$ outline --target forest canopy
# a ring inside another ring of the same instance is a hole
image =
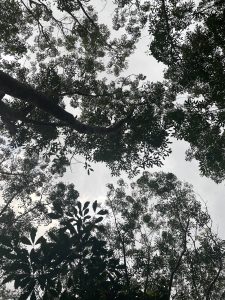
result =
[[[15,288],[21,291],[20,299],[37,299],[56,297],[63,299],[89,299],[91,293],[82,286],[96,274],[96,282],[92,282],[98,297],[103,293],[107,299],[143,299],[168,299],[176,289],[176,299],[223,299],[224,293],[221,288],[220,276],[223,268],[223,243],[211,231],[209,216],[202,211],[189,187],[181,188],[181,184],[172,174],[143,175],[135,186],[142,186],[138,193],[148,193],[145,200],[126,195],[122,182],[117,194],[110,185],[110,195],[115,192],[112,210],[111,200],[106,203],[113,212],[115,223],[113,228],[103,220],[105,207],[98,216],[97,204],[92,204],[93,212],[89,216],[89,205],[78,201],[78,193],[73,186],[58,182],[76,157],[83,157],[84,167],[89,175],[93,170],[91,166],[93,162],[105,163],[113,175],[119,175],[124,170],[131,178],[154,166],[162,166],[164,159],[171,154],[171,144],[174,139],[187,141],[190,147],[186,154],[186,160],[198,160],[200,174],[220,183],[225,179],[225,87],[224,83],[225,41],[225,2],[218,0],[191,1],[187,0],[162,0],[146,1],[106,0],[113,7],[112,20],[102,23],[98,1],[86,0],[0,0],[0,186],[1,190],[0,225],[3,279],[5,283],[15,280]],[[164,78],[159,82],[151,82],[142,74],[124,75],[140,40],[148,32],[148,54],[164,65]],[[151,225],[159,240],[145,249],[146,244],[134,245],[132,239],[141,237],[135,230]],[[166,218],[174,220],[164,233],[162,205],[150,207],[148,200],[154,194],[154,198],[170,199]],[[49,224],[53,220],[59,220],[58,225],[39,240],[35,241],[38,224]],[[197,242],[189,240],[194,224],[203,230]],[[118,248],[109,246],[104,228],[111,231]],[[71,263],[77,272],[71,274],[69,284],[65,276]],[[135,221],[131,206],[140,201],[137,208],[140,213]],[[173,194],[170,185],[185,194],[185,198]],[[209,262],[207,281],[201,271],[206,267],[207,258]],[[181,207],[180,216],[172,209],[176,202]],[[141,258],[147,263],[142,267],[136,259],[136,252]],[[121,255],[132,262],[130,270],[125,261],[121,263]],[[159,221],[151,223],[151,216],[159,213]],[[147,257],[143,257],[143,251],[154,256],[154,263]],[[62,253],[60,240],[64,241],[66,253]],[[202,269],[194,269],[198,259]],[[47,251],[51,256],[47,264]],[[150,211],[144,215],[144,207]],[[92,269],[97,263],[100,269]],[[50,274],[51,281],[43,270]],[[182,279],[190,284],[181,284]],[[104,287],[100,293],[99,284]],[[87,260],[81,253],[86,252]],[[182,94],[184,101],[178,100]],[[130,250],[124,254],[126,246]],[[161,190],[159,184],[165,185]],[[76,278],[75,273],[82,277]],[[184,201],[191,201],[190,205]]]
[[[13,282],[18,295],[13,298],[12,290],[8,298],[5,290],[2,290],[3,299],[76,299],[89,300],[95,299],[104,300],[159,300],[224,299],[225,292],[224,287],[225,280],[224,263],[225,248],[224,241],[213,232],[211,219],[207,211],[196,198],[191,186],[178,180],[173,173],[151,173],[145,172],[136,182],[132,183],[130,188],[121,178],[117,186],[109,185],[108,198],[104,207],[99,205],[97,201],[80,203],[79,195],[72,185],[67,186],[61,182],[54,186],[46,201],[45,220],[49,222],[54,221],[51,227],[47,229],[44,235],[37,232],[38,226],[33,224],[29,218],[19,218],[11,211],[1,216],[0,255],[2,286],[9,282]]]
[[[14,147],[23,147],[23,156],[27,158],[34,157],[39,159],[50,158],[51,172],[62,172],[69,163],[68,156],[83,155],[87,161],[104,162],[111,168],[113,174],[118,174],[122,169],[134,175],[142,168],[161,165],[163,160],[170,152],[170,141],[172,137],[189,142],[190,148],[187,154],[188,159],[196,158],[199,163],[200,173],[218,182],[224,179],[224,74],[224,1],[200,1],[198,5],[191,1],[114,1],[113,29],[98,21],[98,7],[91,1],[41,1],[9,0],[1,2],[1,71],[0,75],[1,101],[1,136]],[[141,74],[124,77],[123,72],[127,66],[127,59],[133,53],[145,27],[149,31],[149,54],[165,65],[164,81],[160,82],[150,82]],[[186,94],[186,100],[181,104],[176,101],[179,94]],[[116,38],[112,37],[111,31],[117,31]]]

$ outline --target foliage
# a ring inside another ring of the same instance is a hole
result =
[[[134,41],[123,35],[119,38],[110,39],[110,33],[106,26],[97,22],[97,15],[89,0],[86,5],[83,1],[67,2],[55,1],[51,3],[40,0],[36,1],[12,1],[1,10],[3,20],[10,13],[24,21],[23,27],[18,24],[14,34],[16,40],[23,35],[24,51],[14,45],[15,50],[7,49],[13,59],[9,61],[4,57],[1,61],[1,69],[18,78],[21,90],[20,94],[15,94],[16,83],[8,77],[1,81],[1,88],[4,93],[14,97],[5,99],[2,109],[6,111],[2,117],[2,134],[7,135],[8,130],[13,136],[13,144],[24,146],[26,155],[37,154],[40,158],[56,156],[59,166],[66,166],[68,162],[67,155],[82,154],[89,160],[105,162],[111,167],[113,173],[117,174],[121,170],[126,170],[135,173],[137,168],[142,165],[151,166],[155,164],[160,165],[162,160],[169,152],[167,143],[168,135],[166,128],[161,122],[164,112],[164,106],[168,105],[174,98],[162,84],[142,83],[143,75],[116,78],[126,66],[126,59],[133,51]],[[90,123],[89,127],[81,124],[77,127],[69,129],[73,117],[62,109],[60,114],[53,114],[59,105],[63,109],[68,102],[72,109],[79,109],[80,121]],[[44,104],[32,99],[38,94],[32,89],[26,97],[23,82],[29,83],[38,91],[42,91],[49,100],[50,109]],[[94,125],[107,127],[114,123],[121,125],[112,130],[112,134],[93,134],[97,129]],[[115,73],[115,80],[110,81],[104,77],[106,72]],[[62,122],[55,122],[58,117]],[[128,121],[132,114],[132,122]],[[58,142],[59,136],[64,138]],[[127,121],[120,123],[123,118]],[[63,19],[56,17],[62,15]],[[155,154],[150,156],[150,152]]]
[[[46,200],[48,204],[44,217],[49,219],[50,223],[43,234],[37,224],[24,217],[19,220],[5,212],[1,218],[1,223],[6,225],[1,229],[0,238],[0,258],[2,287],[11,281],[17,294],[14,299],[59,299],[140,300],[194,299],[224,299],[224,243],[212,230],[210,217],[207,211],[196,198],[192,188],[189,184],[180,182],[172,173],[145,173],[129,188],[123,180],[119,180],[117,188],[109,184],[109,191],[105,209],[95,201],[81,203],[78,199],[79,194],[72,185],[58,184],[51,188],[51,192]]]
[[[171,137],[189,142],[190,148],[187,152],[187,159],[198,159],[201,173],[219,183],[225,178],[224,99],[224,42],[225,6],[223,1],[214,0],[194,2],[190,0],[168,0],[140,1],[114,0],[113,29],[99,21],[96,2],[92,0],[2,0],[0,4],[0,163],[0,186],[2,203],[0,209],[0,258],[2,285],[0,296],[5,299],[87,299],[131,300],[206,299],[223,299],[225,294],[224,287],[224,244],[212,230],[210,217],[197,200],[191,187],[182,183],[171,173],[145,173],[132,185],[130,195],[124,182],[120,179],[118,189],[110,184],[107,204],[111,211],[110,219],[104,223],[103,217],[108,211],[99,207],[96,201],[81,203],[78,199],[79,195],[72,184],[54,183],[64,174],[76,155],[84,156],[83,165],[89,175],[93,170],[90,162],[105,162],[115,176],[124,170],[131,176],[137,175],[143,169],[162,165],[163,159],[170,154]],[[149,30],[150,40],[149,51],[152,56],[165,65],[164,80],[160,82],[150,82],[141,74],[124,76],[128,62],[145,28]],[[39,224],[50,225],[44,235],[39,236]],[[15,294],[9,290],[5,284],[14,282]]]
[[[125,26],[127,33],[134,37],[140,37],[143,28],[147,26],[150,36],[150,54],[159,61],[166,65],[165,78],[170,86],[177,94],[178,99],[184,94],[183,101],[179,101],[174,110],[168,114],[173,121],[174,136],[179,139],[183,139],[190,143],[190,149],[187,154],[187,159],[195,159],[199,160],[200,173],[218,182],[224,180],[224,167],[225,163],[222,149],[224,149],[224,95],[225,91],[223,82],[224,72],[224,10],[224,1],[204,1],[178,0],[130,1],[116,0],[117,7],[115,11],[114,24],[115,30]]]
[[[1,208],[0,215],[7,209],[15,205],[26,210],[35,209],[41,219],[43,215],[43,199],[57,178],[64,174],[76,155],[82,155],[84,165],[89,175],[92,170],[91,162],[104,162],[110,167],[112,174],[117,175],[124,170],[131,175],[137,174],[142,167],[162,166],[162,161],[170,152],[169,144],[170,126],[166,113],[167,109],[172,109],[175,93],[161,83],[146,82],[145,77],[140,74],[125,77],[122,73],[127,68],[127,59],[134,52],[135,40],[123,34],[115,38],[110,38],[110,32],[106,25],[99,22],[93,1],[81,1],[11,0],[1,1],[0,14],[1,24],[0,45],[1,49],[0,66],[0,157],[1,161],[0,176],[3,204]]]
[[[48,229],[44,236],[37,236],[37,228],[31,227],[28,235],[9,237],[6,233],[1,235],[1,261],[4,281],[1,283],[14,282],[14,288],[21,291],[19,299],[40,299],[54,299],[55,296],[59,299],[101,299],[114,299],[115,289],[120,286],[120,280],[121,278],[119,261],[113,257],[113,251],[107,249],[105,241],[98,238],[96,234],[101,228],[100,224],[107,211],[97,208],[96,200],[91,206],[89,202],[82,204],[77,200],[65,207],[65,202],[60,201],[56,198],[53,203],[51,211],[47,216],[52,220],[57,220],[59,225]],[[92,206],[93,213],[90,215],[89,211]]]
[[[42,165],[48,160],[48,178],[53,174],[62,175],[70,163],[69,157],[82,154],[86,161],[105,162],[111,169],[115,176],[123,170],[134,176],[142,167],[162,166],[162,161],[170,152],[170,136],[188,141],[191,147],[187,154],[188,159],[196,158],[199,162],[201,174],[208,176],[217,182],[224,180],[224,156],[221,150],[224,146],[224,87],[223,83],[224,41],[223,31],[224,5],[221,1],[200,1],[198,5],[189,0],[128,1],[116,0],[113,27],[117,32],[117,38],[111,38],[108,26],[99,22],[96,2],[89,0],[63,1],[31,0],[12,0],[1,2],[0,16],[2,29],[0,39],[2,55],[0,59],[1,72],[0,76],[1,98],[0,104],[1,118],[1,135],[8,139],[9,147],[23,147],[23,159],[37,158]],[[151,37],[150,52],[155,58],[166,65],[165,82],[149,83],[142,74],[124,77],[123,72],[127,66],[127,59],[134,51],[142,31],[147,26]],[[179,96],[188,94],[188,98],[181,104],[176,103]],[[107,72],[112,75],[106,77]]]
[[[206,209],[202,208],[201,203],[197,200],[192,188],[189,184],[180,182],[173,173],[152,173],[144,172],[142,176],[129,187],[122,179],[118,183],[118,188],[110,184],[107,203],[112,215],[106,233],[109,237],[110,247],[114,249],[125,265],[127,285],[136,285],[147,293],[163,296],[167,299],[224,299],[224,242],[212,230],[210,217]]]

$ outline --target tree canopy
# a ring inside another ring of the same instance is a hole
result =
[[[105,162],[111,169],[113,174],[118,174],[122,169],[134,175],[142,168],[161,165],[163,160],[170,152],[170,137],[187,140],[191,146],[187,159],[195,158],[199,161],[201,173],[219,182],[224,179],[224,150],[223,63],[224,50],[222,25],[224,4],[220,1],[201,1],[197,6],[191,1],[168,1],[160,0],[151,2],[131,1],[115,1],[113,28],[118,31],[116,38],[111,38],[109,24],[101,24],[98,20],[97,6],[91,1],[41,1],[11,0],[1,2],[1,71],[0,75],[1,101],[1,134],[16,147],[23,147],[23,155],[30,157],[37,156],[42,160],[44,156],[50,157],[51,163],[55,166],[57,160],[61,170],[68,164],[68,155],[82,154],[88,161]],[[150,34],[150,53],[159,61],[166,65],[165,81],[153,83],[149,82],[140,74],[124,77],[123,72],[127,65],[127,59],[135,50],[135,46],[141,35],[142,29],[147,26]],[[187,99],[181,104],[177,103],[177,95],[188,93]]]
[[[172,174],[157,173],[153,174],[145,172],[132,186],[130,195],[123,180],[119,180],[119,188],[109,184],[108,200],[102,209],[94,202],[81,203],[73,184],[56,183],[77,156],[83,157],[83,164],[88,173],[93,172],[91,162],[103,162],[109,167],[113,175],[119,175],[123,170],[131,177],[139,174],[141,170],[163,165],[163,161],[171,152],[170,145],[173,139],[188,141],[190,148],[186,154],[186,160],[197,159],[200,173],[219,183],[225,179],[225,89],[224,80],[225,3],[219,0],[162,0],[146,1],[108,0],[113,6],[112,20],[102,23],[98,0],[0,0],[0,190],[2,203],[0,207],[0,258],[2,287],[0,297],[20,299],[92,299],[93,295],[99,299],[121,300],[130,299],[148,300],[189,299],[224,299],[224,244],[211,228],[210,217],[197,200],[190,186],[182,183]],[[165,66],[164,77],[160,82],[151,82],[142,74],[124,75],[129,61],[145,31],[148,30],[149,54]],[[38,227],[43,224],[52,226],[42,237],[38,236]],[[4,286],[10,282],[14,282],[16,295]],[[107,214],[106,208],[110,211],[107,220],[102,217]]]
[[[106,300],[159,300],[224,299],[225,292],[224,287],[225,275],[223,266],[225,253],[224,242],[212,230],[210,217],[207,211],[197,199],[190,185],[179,181],[173,173],[156,173],[152,174],[145,172],[130,188],[122,179],[118,181],[118,186],[109,185],[108,199],[105,205],[100,207],[97,201],[80,203],[79,195],[73,186],[60,183],[54,186],[48,198],[49,204],[45,212],[45,218],[54,222],[44,235],[37,233],[38,226],[27,221],[18,223],[16,227],[6,223],[0,232],[0,258],[2,285],[11,281],[17,293],[14,299],[74,299],[89,300],[93,299]],[[4,296],[8,292],[3,290]],[[7,295],[2,298],[7,299]]]
[[[131,286],[135,285],[154,298],[159,299],[223,299],[225,289],[221,288],[224,284],[224,241],[219,239],[212,229],[209,215],[207,211],[197,199],[191,186],[178,180],[173,173],[151,173],[145,172],[136,182],[129,185],[122,180],[118,180],[118,186],[109,185],[108,199],[106,203],[111,213],[111,219],[108,224],[107,231],[111,247],[119,252],[119,257],[124,261],[126,280]]]
[[[166,69],[164,75],[167,83],[177,95],[186,94],[186,100],[179,105],[175,105],[174,109],[168,113],[171,119],[175,137],[190,142],[190,149],[187,154],[188,159],[196,159],[199,163],[200,172],[218,182],[224,180],[224,145],[225,141],[224,130],[224,86],[223,82],[224,74],[224,57],[225,53],[224,42],[225,6],[224,1],[201,1],[181,0],[131,1],[116,0],[117,6],[114,24],[115,30],[124,27],[131,36],[140,37],[142,28],[147,27],[151,38],[149,52],[159,61],[166,65]]]

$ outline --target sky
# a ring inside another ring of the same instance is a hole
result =
[[[173,172],[180,180],[192,184],[197,198],[204,204],[206,203],[209,212],[212,218],[214,230],[218,233],[220,237],[225,239],[225,220],[224,216],[225,206],[225,183],[217,184],[208,178],[200,176],[198,166],[198,162],[194,160],[190,162],[185,161],[185,152],[188,148],[188,143],[174,140],[172,147],[172,154],[165,159],[163,167],[159,168],[155,167],[147,170],[151,172],[156,171]],[[82,200],[96,200],[103,201],[106,197],[107,190],[106,185],[108,183],[116,183],[119,177],[111,177],[110,170],[103,164],[91,164],[94,171],[89,176],[81,163],[74,163],[68,171],[63,179],[67,182],[73,182],[76,188],[79,192]],[[147,76],[147,80],[152,81],[161,81],[163,77],[163,72],[164,68],[163,64],[159,63],[152,57],[148,54],[148,33],[146,32],[138,44],[136,52],[129,60],[129,68],[125,71],[125,75],[142,73]],[[110,1],[98,0],[100,20],[110,25],[110,21],[112,17],[112,6]],[[127,178],[126,174],[122,173],[120,177]]]

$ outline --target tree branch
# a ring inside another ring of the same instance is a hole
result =
[[[214,278],[209,285],[206,292],[206,300],[210,300],[211,299],[211,295],[213,288],[215,285],[219,277],[221,272],[223,269],[223,256],[220,250],[219,252],[219,267],[216,274]],[[209,228],[210,232],[210,236],[212,240],[213,241],[215,246],[219,249],[219,246],[211,231],[211,226],[210,228],[207,226]]]
[[[54,103],[54,101],[43,93],[38,91],[29,85],[20,82],[4,72],[0,70],[0,91],[11,96],[27,102],[34,105],[41,110],[49,114],[64,123],[65,123],[65,126],[68,126],[73,129],[80,133],[87,134],[94,134],[103,135],[112,134],[118,132],[122,127],[125,123],[129,121],[133,113],[133,109],[124,119],[122,119],[113,125],[108,127],[104,127],[93,125],[85,124],[76,119],[72,114],[68,112],[58,105]]]
[[[123,260],[124,264],[125,274],[125,278],[128,292],[130,289],[130,280],[128,271],[126,255],[126,250],[124,236],[121,232],[119,228],[119,227],[115,213],[113,205],[111,199],[110,202],[110,206],[112,211],[115,224],[118,235],[122,245]]]
[[[190,219],[188,219],[187,224],[184,231],[184,237],[183,246],[183,250],[181,252],[177,262],[175,266],[175,267],[171,273],[170,277],[169,286],[169,300],[170,298],[171,293],[173,282],[173,281],[175,274],[179,268],[181,263],[181,261],[187,249],[187,234],[189,226]]]
[[[4,124],[6,128],[12,136],[13,135],[16,133],[16,127],[14,123],[16,119],[15,118],[14,113],[10,114],[11,110],[9,109],[8,105],[3,102],[2,99],[5,95],[5,93],[2,93],[0,90],[0,115],[1,119]]]
[[[84,8],[80,0],[77,0],[78,3],[81,9],[85,15],[88,19],[93,25],[95,27],[98,29],[98,27],[92,19],[88,14]]]
[[[3,214],[7,209],[12,202],[15,198],[17,195],[18,197],[18,195],[22,190],[23,189],[19,190],[7,201],[5,205],[0,212],[0,216],[4,215]]]
[[[7,176],[20,176],[29,177],[30,175],[23,173],[16,173],[8,172],[0,170],[0,175]]]
[[[171,35],[171,29],[169,23],[169,19],[167,11],[166,6],[165,0],[162,0],[162,4],[161,6],[165,19],[166,27],[168,38],[170,41],[170,52],[171,58],[177,62],[177,60],[174,56],[174,55],[176,52],[176,47],[175,47],[173,39]],[[174,54],[173,52],[174,50]]]
[[[223,265],[221,260],[219,268],[215,277],[210,284],[207,290],[206,295],[206,300],[210,300],[211,296],[211,291],[212,293],[213,288],[217,281],[223,268]]]
[[[25,123],[32,124],[38,126],[46,126],[55,128],[58,127],[66,127],[67,125],[67,124],[60,122],[44,122],[38,121],[28,118],[22,118],[24,119],[20,119]]]

